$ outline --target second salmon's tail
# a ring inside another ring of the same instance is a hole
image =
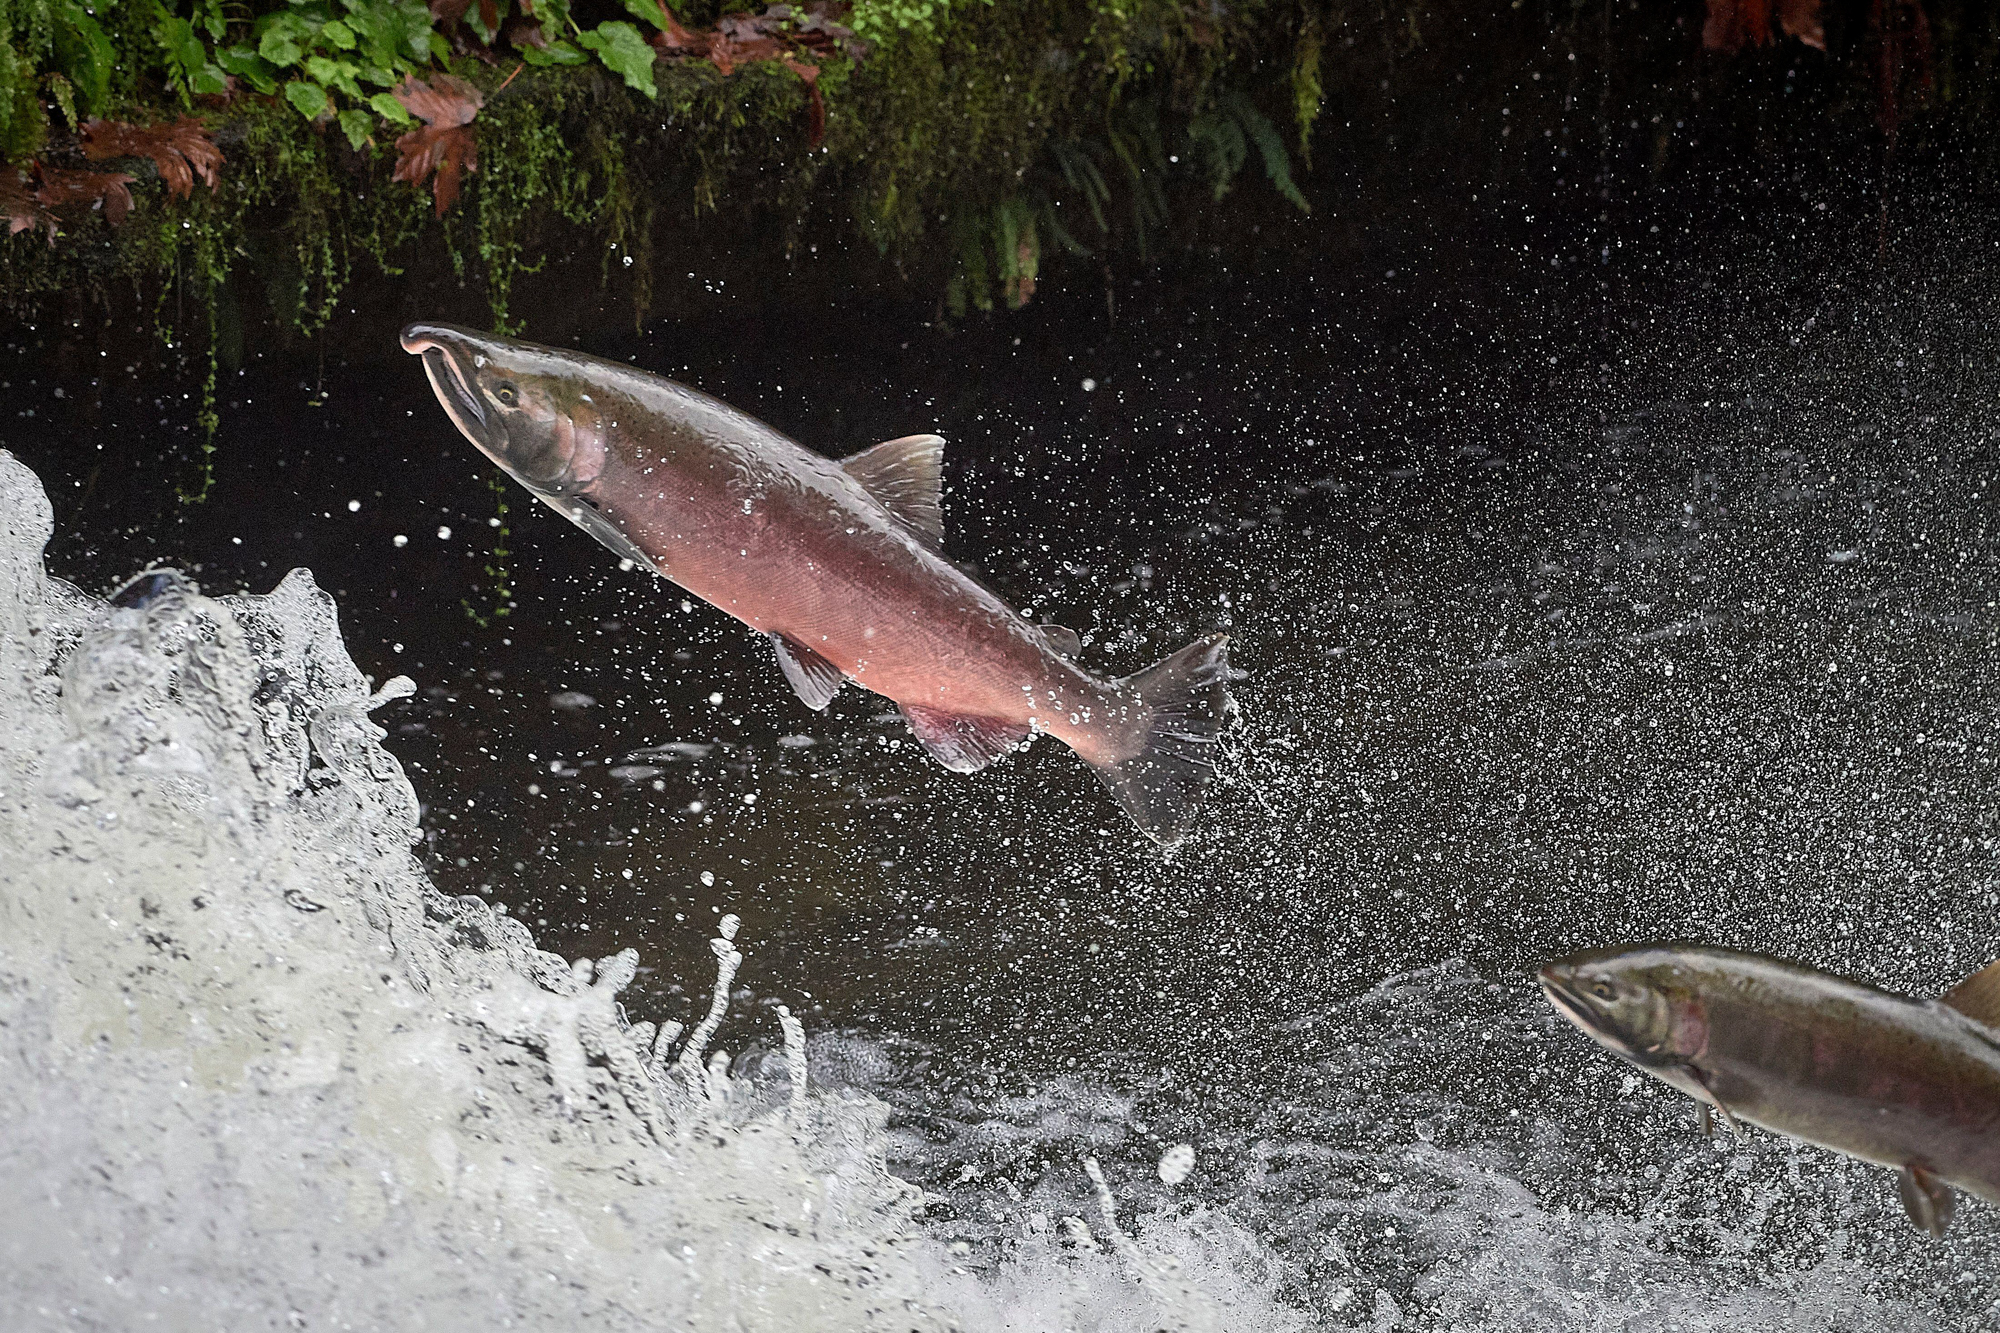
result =
[[[1236,710],[1228,686],[1233,674],[1227,660],[1228,636],[1218,633],[1191,644],[1150,667],[1118,682],[1121,690],[1137,695],[1146,707],[1142,747],[1130,758],[1093,767],[1120,805],[1141,830],[1163,846],[1173,847],[1185,835],[1216,772],[1218,737]]]

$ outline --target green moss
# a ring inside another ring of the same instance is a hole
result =
[[[489,95],[475,123],[479,166],[442,220],[424,191],[390,180],[399,128],[341,103],[348,118],[316,125],[279,97],[242,96],[206,116],[228,158],[218,189],[170,202],[137,163],[137,215],[115,230],[97,213],[68,218],[53,249],[29,231],[0,244],[0,301],[26,316],[55,291],[80,291],[109,302],[128,286],[159,312],[177,353],[207,340],[211,383],[225,326],[268,322],[303,337],[325,327],[357,274],[393,274],[444,255],[461,281],[483,288],[495,328],[518,330],[516,284],[553,254],[598,251],[602,282],[625,285],[640,315],[651,305],[655,250],[699,230],[792,252],[809,236],[855,235],[957,315],[1019,304],[1063,273],[1066,256],[1147,255],[1247,179],[1269,206],[1304,208],[1298,176],[1325,104],[1349,109],[1422,66],[1425,39],[1493,52],[1496,87],[1513,87],[1533,61],[1573,78],[1551,33],[1581,33],[1590,16],[1567,3],[1507,7],[1428,3],[1395,0],[1359,18],[1319,0],[1007,0],[862,0],[853,21],[878,44],[862,62],[823,57],[816,80],[826,113],[824,144],[808,143],[810,92],[796,72],[766,60],[725,75],[705,61],[660,62],[651,99],[597,63],[519,68],[461,60],[454,68]],[[86,15],[102,42],[65,20],[76,0],[0,0],[0,144],[73,166],[69,115],[107,112],[142,121],[180,112],[153,7],[111,4]],[[1987,110],[2000,21],[1966,0],[1937,0],[1939,97]],[[181,1],[166,6],[198,37],[221,23],[212,51],[244,45],[267,20]],[[1691,36],[1663,19],[1646,39],[1715,89]],[[689,23],[712,21],[720,0],[683,7]],[[1449,89],[1432,97],[1462,112]]]

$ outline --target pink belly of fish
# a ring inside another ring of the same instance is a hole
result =
[[[864,530],[854,536],[786,530],[753,514],[743,523],[709,531],[701,541],[643,540],[675,582],[759,631],[779,634],[821,655],[862,686],[896,702],[967,716],[999,719],[1025,728],[1031,719],[1081,752],[1095,750],[1077,687],[1019,628],[1015,614],[943,562],[911,547],[900,535]]]

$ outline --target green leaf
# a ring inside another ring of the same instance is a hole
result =
[[[606,67],[621,75],[628,86],[657,101],[658,91],[654,79],[655,52],[632,24],[613,20],[599,24],[597,28],[579,34],[578,43],[595,52]]]
[[[647,23],[652,27],[664,31],[666,27],[666,21],[662,11],[660,0],[622,0],[623,6],[635,17]]]
[[[410,64],[427,64],[433,56],[429,44],[433,24],[428,9],[416,0],[350,0],[349,7],[352,12],[345,22],[364,42],[370,60],[377,64],[407,68]]]
[[[540,67],[559,65],[571,66],[587,63],[590,57],[571,43],[558,39],[549,42],[545,48],[527,46],[517,47],[517,54],[530,65]]]
[[[273,67],[249,46],[238,45],[216,52],[216,62],[222,69],[243,79],[260,93],[270,95],[278,89]]]
[[[67,0],[55,8],[60,20],[54,27],[53,40],[59,66],[81,93],[87,110],[97,114],[108,109],[110,79],[116,63],[116,56],[110,40],[95,18],[72,0]]]
[[[496,26],[490,27],[486,24],[482,3],[469,4],[461,20],[477,34],[483,43],[490,46],[497,41],[500,29],[504,26],[509,11],[508,0],[495,0],[494,10],[497,22]]]
[[[444,36],[433,29],[429,31],[426,38],[432,58],[441,64],[448,62],[451,54],[449,43]]]
[[[188,18],[163,14],[153,30],[156,39],[165,52],[167,69],[171,80],[180,93],[184,102],[188,102],[196,93],[211,90],[202,86],[204,69],[213,69],[207,59],[207,49],[196,34]],[[218,78],[215,91],[220,91],[222,86]]]
[[[335,89],[359,102],[364,96],[354,78],[359,71],[358,66],[348,61],[341,61],[315,55],[306,60],[306,72],[321,84]]]
[[[338,123],[353,148],[358,152],[369,139],[373,126],[373,118],[363,111],[356,109],[345,109],[338,114]]]
[[[304,118],[315,119],[325,113],[328,107],[326,90],[318,84],[297,80],[285,83],[283,92],[286,99]]]
[[[209,35],[211,40],[218,41],[224,36],[226,29],[226,20],[223,14],[220,0],[196,0],[194,19]]]
[[[552,44],[576,26],[571,17],[569,0],[535,0],[535,13],[540,20],[542,33],[546,41]]]
[[[301,60],[313,36],[311,26],[294,14],[280,11],[259,21],[256,31],[258,35],[257,53],[274,67],[281,68],[296,66]]]
[[[384,92],[371,95],[366,103],[385,119],[394,124],[405,127],[413,127],[417,124],[416,120],[392,94]]]
[[[73,132],[79,124],[74,95],[74,85],[61,74],[52,72],[44,76],[44,82],[54,100],[62,111]]]
[[[319,31],[318,36],[322,41],[342,50],[352,50],[356,44],[355,32],[345,23],[337,19],[327,22]]]
[[[1240,91],[1229,94],[1230,108],[1259,152],[1268,178],[1282,196],[1303,212],[1311,212],[1309,203],[1297,187],[1291,175],[1289,155],[1282,139],[1270,121]]]

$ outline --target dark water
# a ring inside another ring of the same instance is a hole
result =
[[[1972,204],[1919,209],[1889,250],[1819,211],[1659,233],[1638,213],[1618,249],[1496,222],[1480,241],[1381,239],[1363,268],[1301,261],[1239,274],[1182,262],[1119,291],[1115,324],[1088,290],[944,334],[913,312],[784,311],[719,294],[705,312],[592,348],[686,379],[832,454],[924,429],[948,437],[947,544],[1016,604],[1085,632],[1085,663],[1122,675],[1213,629],[1233,634],[1245,723],[1208,821],[1171,859],[1142,844],[1077,760],[1051,741],[972,779],[930,765],[883,700],[848,690],[821,716],[792,699],[760,638],[615,559],[519,492],[504,492],[514,613],[480,628],[461,606],[490,607],[497,495],[406,357],[321,366],[272,355],[226,382],[216,492],[198,508],[161,503],[162,479],[187,475],[186,408],[158,387],[30,369],[2,438],[44,476],[59,508],[54,568],[102,589],[152,558],[188,564],[211,588],[263,587],[301,563],[337,594],[354,657],[377,676],[413,675],[420,695],[379,715],[427,804],[425,854],[443,887],[499,899],[566,955],[636,946],[653,967],[627,1001],[654,1017],[685,1012],[716,914],[742,913],[751,991],[804,1009],[815,1029],[871,1032],[901,1063],[871,1081],[895,1101],[935,1183],[968,1162],[1032,1185],[1056,1146],[1100,1141],[1137,1163],[1179,1137],[1218,1151],[1217,1193],[1256,1203],[1263,1230],[1313,1277],[1304,1299],[1335,1323],[1383,1317],[1349,1288],[1437,1305],[1442,1240],[1385,1240],[1356,1192],[1467,1197],[1469,1176],[1427,1177],[1410,1152],[1495,1153],[1542,1207],[1645,1216],[1667,1185],[1688,1216],[1735,1215],[1739,1177],[1770,1186],[1739,1260],[1711,1235],[1660,1242],[1708,1281],[1769,1287],[1839,1248],[1878,1287],[1952,1322],[1985,1317],[2000,1216],[1971,1204],[1947,1245],[1921,1248],[1896,1219],[1888,1175],[1765,1140],[1691,1183],[1672,1174],[1701,1159],[1685,1104],[1633,1081],[1542,1010],[1526,979],[1533,965],[1572,948],[1662,936],[1767,950],[1918,993],[1938,990],[1997,954],[2000,395],[2000,226]]]

